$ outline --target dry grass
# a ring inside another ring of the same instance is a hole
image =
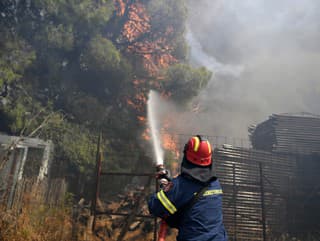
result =
[[[3,208],[0,209],[0,240],[3,241],[71,241],[71,232],[72,228],[69,208],[61,207],[60,208],[54,207],[50,207],[45,205],[41,205],[29,203],[19,210],[11,210],[7,211]]]

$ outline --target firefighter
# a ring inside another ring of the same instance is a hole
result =
[[[148,203],[150,213],[165,220],[168,225],[179,230],[177,238],[177,241],[227,241],[227,235],[223,224],[222,205],[222,190],[219,181],[213,174],[212,159],[212,149],[209,141],[199,135],[190,138],[185,146],[180,175],[176,178],[170,179],[167,175],[168,172],[162,170],[156,174],[159,180],[161,180],[160,191],[151,196]]]

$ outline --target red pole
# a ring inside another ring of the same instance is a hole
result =
[[[160,225],[158,236],[158,241],[165,241],[165,240],[167,233],[168,226],[164,219],[162,219]],[[163,165],[164,164],[161,164],[156,167],[158,173],[162,171],[164,171],[164,175],[167,175],[166,171]]]
[[[160,225],[158,236],[158,241],[165,241],[166,236],[168,227],[167,224],[164,219],[162,219]]]

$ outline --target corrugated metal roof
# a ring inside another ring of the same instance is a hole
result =
[[[253,148],[262,150],[289,153],[301,153],[303,154],[320,153],[320,117],[318,116],[307,113],[299,113],[297,114],[273,114],[268,120],[258,124],[255,128],[251,128],[250,133],[250,137]]]

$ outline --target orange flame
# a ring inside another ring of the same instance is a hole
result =
[[[146,123],[147,119],[146,121],[146,117],[142,116],[139,116],[137,117],[140,122]]]
[[[142,138],[147,141],[150,141],[151,139],[150,132],[149,128],[146,128],[144,132],[142,134]]]
[[[142,59],[142,63],[145,69],[148,71],[149,75],[155,77],[161,75],[160,70],[168,67],[173,64],[177,62],[177,59],[173,57],[171,53],[173,49],[167,42],[166,44],[166,38],[161,37],[151,42],[147,40],[140,42],[136,42],[133,44],[128,46],[128,50],[137,54],[141,55]]]
[[[151,27],[150,21],[150,17],[147,13],[146,9],[143,4],[137,1],[129,6],[128,11],[128,20],[124,25],[122,32],[122,34],[129,42],[133,42],[135,40],[141,35],[150,31]]]
[[[147,102],[146,91],[149,87],[160,90],[162,97],[167,98],[171,97],[171,93],[162,91],[161,82],[165,79],[162,70],[179,61],[172,54],[174,49],[170,40],[170,35],[174,34],[174,27],[171,25],[166,26],[165,32],[159,33],[151,32],[151,19],[144,4],[139,0],[132,1],[126,0],[113,0],[116,10],[116,16],[124,18],[124,14],[127,19],[123,26],[120,39],[125,40],[128,44],[127,51],[140,57],[141,63],[149,76],[146,78],[139,78],[135,77],[132,82],[137,94],[130,97],[125,97],[125,100],[128,105],[138,111],[138,113],[145,113],[146,105]],[[176,157],[179,157],[179,152],[177,146],[177,138],[164,131],[161,137],[164,149],[172,151]],[[150,132],[147,127],[141,136],[146,140],[150,140]],[[142,123],[146,123],[146,117],[139,114],[136,118]],[[168,129],[170,121],[167,121],[164,129]]]
[[[125,12],[126,8],[127,1],[121,0],[113,0],[116,11],[116,15],[119,16],[123,16]]]
[[[178,141],[177,137],[174,136],[168,133],[164,132],[163,131],[161,135],[162,141],[162,145],[165,150],[169,150],[170,151],[174,154],[176,158],[179,158],[180,154],[179,150],[178,145],[177,146]]]
[[[125,97],[125,99],[128,105],[132,107],[139,112],[142,113],[144,110],[147,99],[144,95],[143,93],[139,93],[141,94],[136,94],[136,96],[132,99],[131,99],[127,97]]]

